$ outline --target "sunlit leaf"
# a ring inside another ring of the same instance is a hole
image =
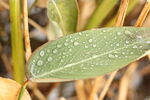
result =
[[[91,30],[86,31],[77,33],[63,37],[51,43],[49,42],[42,46],[34,52],[30,59],[28,63],[28,75],[30,80],[38,82],[48,82],[61,81],[74,80],[94,77],[97,76],[110,72],[125,66],[126,65],[136,60],[145,55],[150,49],[150,28],[146,28],[126,27],[114,27],[112,28],[106,28]]]
[[[77,4],[76,0],[49,0],[48,7],[48,16],[50,20],[51,26],[52,28],[50,29],[54,31],[52,32],[55,34],[62,34],[66,35],[67,34],[74,33],[76,30],[77,23],[78,13]]]

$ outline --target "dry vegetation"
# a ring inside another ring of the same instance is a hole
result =
[[[96,78],[91,79],[74,81],[70,82],[54,83],[38,83],[29,82],[27,89],[32,99],[33,100],[48,100],[46,99],[53,100],[150,100],[150,57],[146,56],[135,62],[119,70],[106,75],[100,76]],[[54,40],[50,34],[46,35],[50,32],[46,9],[47,4],[47,0],[38,0],[33,5],[31,0],[27,0],[31,2],[29,2],[28,8],[30,8],[28,13],[29,17],[29,24],[30,42],[28,36],[28,27],[25,28],[24,33],[25,31],[26,57],[26,62],[31,54],[30,45],[29,43],[31,43],[32,52],[38,47],[48,41]],[[145,4],[146,0],[139,0],[139,1],[132,10],[132,11],[125,16],[128,0],[122,0],[124,3],[119,2],[104,20],[102,24],[98,27],[103,27],[107,25],[111,18],[117,14],[118,18],[116,22],[115,26],[141,26],[150,27],[150,14],[147,9],[150,9],[150,4]],[[5,77],[12,78],[12,74],[13,70],[12,71],[11,54],[11,47],[10,43],[11,43],[10,37],[11,33],[10,28],[9,11],[9,7],[8,0],[0,0],[0,76]],[[80,12],[79,17],[78,31],[83,30],[84,25],[85,26],[96,7],[98,3],[98,0],[78,0]],[[27,26],[28,19],[24,19],[24,26]],[[27,16],[27,12],[24,12],[24,16]],[[118,11],[119,8],[119,13]],[[6,100],[8,99],[3,99]]]

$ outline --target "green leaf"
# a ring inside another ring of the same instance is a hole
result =
[[[77,4],[76,0],[49,0],[48,7],[48,18],[49,16],[51,26],[54,34],[62,34],[66,35],[67,34],[74,33],[76,30],[78,15],[78,11]]]
[[[126,65],[144,56],[146,52],[150,51],[150,28],[146,28],[126,27],[114,27],[110,28],[104,28],[86,31],[77,33],[63,37],[57,40],[50,43],[51,42],[49,42],[42,46],[34,52],[29,61],[27,65],[28,67],[28,75],[30,80],[38,82],[49,82],[64,81],[81,79],[94,77],[108,73],[125,66]]]

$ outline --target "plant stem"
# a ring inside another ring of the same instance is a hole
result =
[[[124,21],[125,19],[126,13],[128,6],[128,4],[129,0],[122,0],[121,3],[118,13],[118,16],[116,21],[115,26],[123,26]]]
[[[25,42],[26,56],[26,60],[27,62],[32,53],[31,51],[30,40],[29,34],[28,23],[28,9],[27,0],[23,0],[23,19],[24,33]]]
[[[23,41],[21,29],[21,21],[20,17],[21,19],[20,4],[20,0],[9,0],[10,8],[10,15],[11,31],[11,38],[12,54],[13,72],[14,70],[13,75],[13,76],[15,80],[16,81],[20,83],[23,83],[24,77],[24,56]]]
[[[129,3],[129,5],[127,11],[127,15],[134,9],[137,4],[138,4],[139,0],[131,0],[133,1],[130,0]],[[116,15],[104,26],[109,27],[110,27],[114,25],[117,17],[117,15]]]
[[[150,10],[150,1],[147,0],[147,1],[138,19],[135,25],[135,26],[139,27],[142,26]]]
[[[29,81],[30,80],[28,80],[24,82],[23,86],[22,86],[20,91],[19,94],[18,100],[22,100],[21,99],[25,91],[27,84]]]

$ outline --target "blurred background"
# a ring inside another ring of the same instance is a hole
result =
[[[105,88],[106,83],[109,78],[110,74],[109,74],[95,78],[86,80],[81,80],[78,84],[74,81],[70,82],[54,83],[42,83],[38,84],[34,83],[29,83],[28,90],[33,100],[99,100],[99,96]],[[125,76],[128,66],[120,70],[115,77],[106,94],[103,100],[117,100],[120,88],[125,88],[119,85],[124,76],[130,79],[124,85],[129,84],[127,96],[127,100],[150,100],[150,62],[147,56],[137,61],[140,63],[135,70],[130,74]],[[52,41],[62,36],[62,35],[58,36],[54,36],[51,32],[49,22],[47,15],[47,6],[48,0],[28,0],[29,18],[29,23],[30,39],[32,51],[36,50],[35,49],[48,41]],[[10,30],[9,7],[9,0],[0,0],[0,77],[12,78],[12,74],[13,70],[12,68],[11,49],[11,41],[10,36],[11,32]],[[78,26],[77,30],[79,31],[83,30],[86,25],[90,19],[90,18],[94,13],[99,5],[105,0],[77,0],[79,7],[79,13]],[[127,14],[125,21],[124,26],[133,26],[140,14],[145,4],[146,0],[130,0],[130,9]],[[98,27],[109,27],[113,26],[113,19],[116,15],[119,8],[120,2],[122,0],[118,0],[118,1],[113,8],[105,18],[101,22]],[[144,23],[143,27],[150,27],[150,12]],[[92,91],[96,91],[95,94],[91,94]],[[82,96],[79,95],[80,91]],[[98,15],[101,16],[101,14]]]

